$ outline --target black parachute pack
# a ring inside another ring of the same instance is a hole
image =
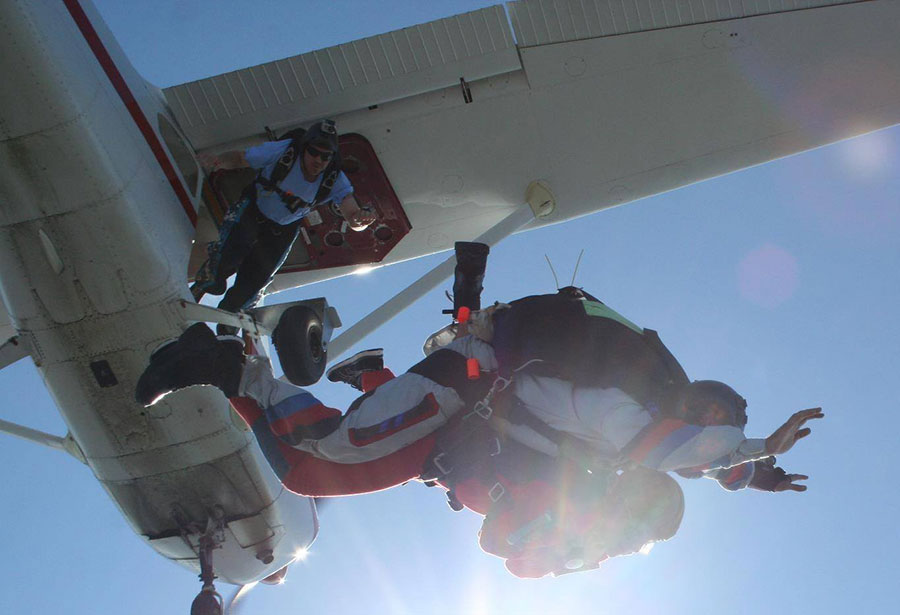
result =
[[[682,367],[661,341],[655,331],[638,327],[589,294],[575,287],[564,287],[554,294],[529,296],[510,303],[510,308],[498,310],[493,317],[494,334],[492,342],[502,375],[507,376],[514,370],[534,359],[540,360],[528,366],[529,373],[560,378],[582,386],[620,389],[645,407],[655,407],[664,413],[670,409],[672,394],[690,382]]]
[[[515,301],[494,313],[492,345],[499,364],[499,376],[504,379],[515,378],[520,367],[530,374],[560,378],[582,386],[620,389],[646,407],[665,412],[671,408],[671,399],[689,381],[683,369],[653,331],[638,327],[590,295],[575,287],[565,287],[554,294],[530,296]],[[507,438],[495,419],[499,417],[511,424],[525,426],[563,449],[563,455],[580,466],[596,481],[609,479],[610,468],[590,467],[590,453],[580,441],[554,429],[527,410],[521,401],[507,390],[490,400],[490,411],[487,416],[477,410],[458,416],[439,432],[434,451],[425,466],[423,480],[439,480],[447,487],[451,507],[458,510],[461,506],[455,495],[455,488],[460,482],[474,477],[487,486],[494,484],[490,494],[492,501],[504,491],[494,477],[499,473],[514,481],[516,473],[510,473],[509,468],[519,468],[519,473],[528,476],[540,467],[557,468],[556,460]],[[454,368],[462,375],[462,366]]]
[[[266,190],[276,193],[291,213],[303,207],[315,207],[329,200],[330,194],[341,171],[341,160],[337,145],[337,135],[334,123],[329,120],[323,120],[309,129],[297,128],[289,131],[273,140],[291,140],[269,177],[265,177],[261,170],[251,187],[255,197],[255,184],[259,185]],[[308,143],[324,135],[334,142],[334,155],[322,174],[322,180],[313,202],[309,203],[295,195],[280,188],[280,184],[287,176],[293,166],[299,162]]]

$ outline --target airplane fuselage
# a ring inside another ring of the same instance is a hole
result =
[[[30,346],[32,357],[86,461],[137,533],[164,556],[196,568],[195,532],[203,528],[210,516],[222,515],[227,539],[215,565],[218,575],[237,584],[255,581],[286,565],[315,538],[317,527],[314,502],[285,491],[260,454],[252,435],[218,391],[205,386],[174,395],[147,410],[134,403],[134,385],[153,348],[162,340],[178,335],[187,324],[169,305],[174,298],[189,299],[185,276],[197,217],[198,173],[190,150],[182,141],[158,90],[137,75],[90,4],[69,0],[62,2],[3,3],[2,18],[7,34],[0,46],[5,84],[0,99],[3,139],[0,149],[0,293],[19,337]]]

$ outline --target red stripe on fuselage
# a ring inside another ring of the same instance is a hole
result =
[[[196,228],[197,216],[190,199],[178,175],[157,136],[122,76],[85,13],[78,0],[62,0],[114,88],[119,95],[135,123],[144,137],[180,202],[192,225]]]

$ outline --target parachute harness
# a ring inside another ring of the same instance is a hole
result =
[[[462,416],[460,422],[450,432],[446,433],[442,443],[438,444],[440,452],[432,457],[429,463],[430,468],[424,472],[421,478],[428,484],[453,472],[457,463],[446,463],[456,457],[456,462],[461,461],[459,453],[479,440],[477,435],[486,423],[496,434],[490,440],[487,456],[494,457],[502,452],[501,438],[504,433],[504,420],[495,415],[495,404],[498,396],[508,389],[515,379],[515,374],[542,359],[531,359],[516,369],[507,377],[498,374],[484,397],[473,405],[472,410]],[[495,482],[488,494],[491,501],[497,503],[505,494],[507,489],[499,482]],[[462,504],[457,501],[451,489],[448,493],[449,505],[455,510],[462,510]],[[463,465],[477,464],[478,460],[469,459],[462,457]],[[470,421],[474,416],[487,422]]]
[[[515,369],[510,375],[508,379],[498,374],[495,378],[489,391],[483,399],[475,403],[471,412],[467,414],[464,418],[469,418],[473,413],[485,420],[489,420],[493,414],[493,409],[490,404],[494,396],[504,391],[514,382],[515,374],[532,364],[542,362],[542,359],[532,359]]]

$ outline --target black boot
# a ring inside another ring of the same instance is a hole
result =
[[[145,406],[152,405],[169,393],[189,386],[205,384],[216,386],[229,398],[237,395],[243,368],[243,347],[239,340],[219,340],[204,323],[198,323],[186,330],[174,343],[166,345],[151,356],[150,364],[139,379],[135,393],[136,401]]]
[[[456,319],[460,307],[464,306],[474,311],[479,310],[481,305],[480,298],[483,287],[483,283],[489,247],[485,244],[473,242],[456,242],[455,247],[457,262],[453,287],[453,298],[454,302],[453,315]]]

